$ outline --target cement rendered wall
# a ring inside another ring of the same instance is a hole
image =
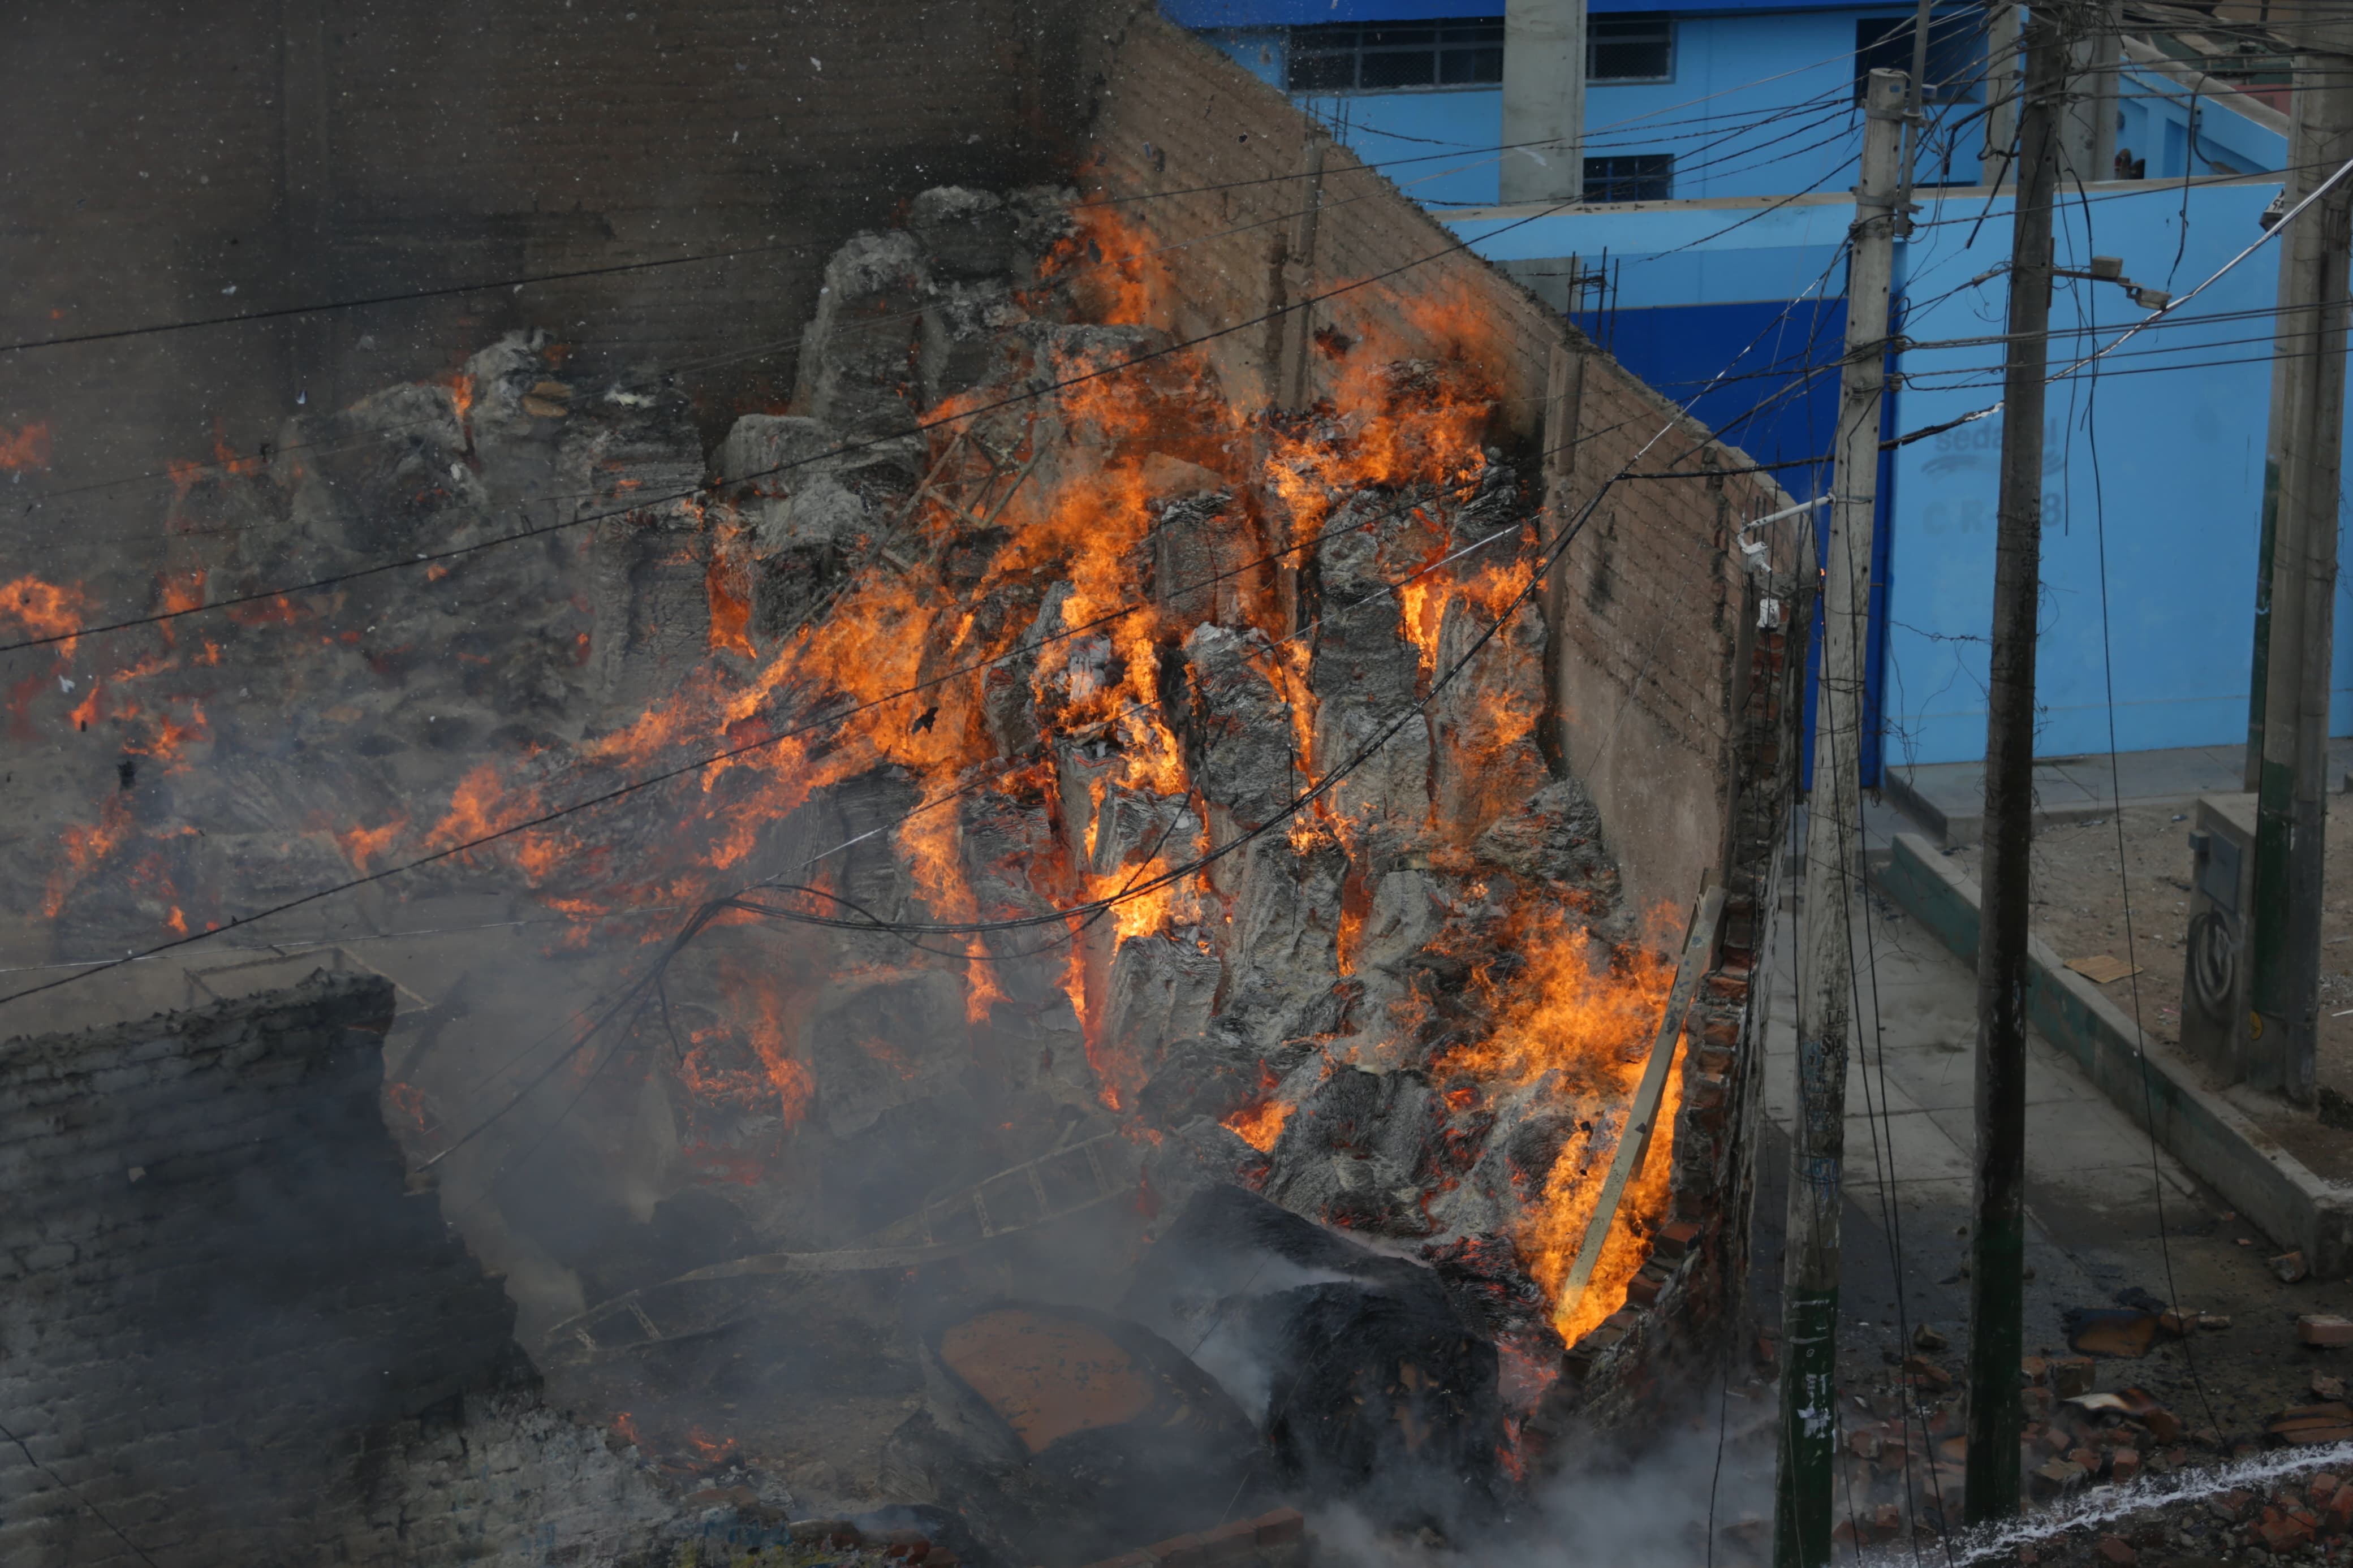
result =
[[[390,1564],[462,1562],[625,1563],[649,1551],[672,1510],[649,1473],[602,1434],[543,1409],[511,1336],[514,1308],[446,1226],[432,1191],[411,1189],[379,1110],[382,1037],[394,1010],[388,981],[317,975],[293,988],[79,1034],[19,1037],[0,1047],[0,1409],[17,1444],[0,1445],[0,1560],[16,1568],[205,1568],[226,1563]]]
[[[1769,476],[1738,472],[1749,460],[1688,419],[1344,150],[1324,143],[1321,204],[1310,203],[1315,183],[1297,177],[1320,132],[1278,93],[1220,53],[1145,8],[1108,45],[1084,189],[1092,195],[1155,197],[1119,208],[1163,244],[1183,243],[1176,333],[1202,344],[1236,395],[1272,399],[1285,357],[1319,326],[1383,333],[1409,353],[1474,360],[1501,395],[1512,434],[1553,455],[1556,525],[1577,530],[1560,562],[1557,705],[1566,763],[1594,793],[1629,890],[1643,909],[1688,910],[1704,869],[1722,873],[1731,830],[1736,704],[1742,700],[1741,574],[1732,536],[1743,522],[1788,504]],[[1572,407],[1547,404],[1553,352],[1563,343],[1583,358],[1582,394]],[[1419,328],[1397,309],[1401,295],[1432,307]],[[1609,479],[1673,468],[1692,478]],[[1311,242],[1300,216],[1316,205]]]

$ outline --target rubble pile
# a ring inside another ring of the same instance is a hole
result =
[[[942,1393],[945,1352],[900,1327],[1043,1292],[1092,1302],[1228,1397],[1254,1489],[1281,1480],[1424,1519],[1448,1507],[1392,1480],[1434,1466],[1457,1500],[1492,1496],[1568,1343],[1620,1310],[1669,1212],[1674,1088],[1587,1294],[1557,1300],[1660,1023],[1678,912],[1626,909],[1590,799],[1545,758],[1534,468],[1507,452],[1474,334],[1437,358],[1387,350],[1377,319],[1319,334],[1332,395],[1308,410],[1242,409],[1154,320],[1174,283],[1143,237],[1061,192],[938,190],[914,199],[900,229],[859,236],[828,265],[789,410],[737,416],[715,442],[658,379],[567,374],[561,343],[517,334],[477,354],[447,384],[406,386],[292,424],[270,456],[190,473],[172,510],[191,604],[356,574],[164,631],[154,667],[112,678],[122,785],[43,863],[58,950],[132,946],[425,857],[372,898],[409,922],[491,904],[561,920],[547,959],[560,997],[661,964],[568,1085],[442,1171],[579,1403],[635,1409],[650,1443],[763,1463],[818,1508],[936,1500],[993,1488],[1008,1550],[1044,1472]],[[442,1153],[494,1103],[472,1050],[418,1051],[392,1093],[416,1159]],[[1211,1296],[1132,1269],[1226,1203],[1251,1205],[1259,1264]],[[742,1407],[745,1377],[795,1381],[797,1409]],[[1369,1387],[1401,1402],[1395,1430],[1352,1416]],[[1265,1388],[1267,1359],[1304,1361],[1314,1378]],[[163,747],[158,715],[200,713]],[[725,1271],[737,1258],[834,1258]]]

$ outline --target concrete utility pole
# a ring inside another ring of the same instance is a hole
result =
[[[1878,68],[1870,75],[1855,217],[1850,235],[1846,329],[1822,610],[1822,651],[1802,899],[1803,930],[1798,998],[1798,1123],[1792,1141],[1784,1276],[1782,1401],[1776,1510],[1776,1568],[1810,1568],[1831,1562],[1838,1429],[1835,1388],[1846,1073],[1855,1019],[1850,909],[1857,862],[1865,647],[1893,264],[1903,173],[1898,151],[1907,107],[1905,73]]]
[[[2250,1081],[2306,1102],[2315,1092],[2331,672],[2346,374],[2348,220],[2353,218],[2353,178],[2332,187],[2282,236],[2271,428],[2267,450],[2250,731],[2250,772],[2258,795],[2250,973],[2252,1011],[2245,1060]],[[2293,205],[2353,155],[2353,16],[2316,13],[2296,30],[2314,50],[2296,58],[2288,191]]]
[[[1587,10],[1585,0],[1506,0],[1502,96],[1502,160],[1498,170],[1501,203],[1575,203],[1582,198],[1582,146],[1587,57]]]
[[[1966,1516],[1972,1523],[2016,1514],[2021,1479],[2023,1218],[2030,852],[2032,830],[2032,769],[2047,339],[2053,274],[2053,208],[2059,172],[2059,135],[2073,17],[2063,3],[2036,9],[2023,30],[2028,68],[2021,107],[2008,325],[1990,658],[1984,818],[1984,883],[1978,971],[1975,1216],[1971,1237],[1969,1377],[1966,1442]]]
[[[1987,93],[1986,142],[1981,163],[1981,184],[1996,188],[2014,181],[2015,172],[2010,166],[2018,123],[2018,94],[2021,75],[2019,50],[2021,9],[2016,5],[1992,5],[1989,10],[1987,45]]]
[[[2063,190],[2114,178],[2122,28],[2121,0],[2094,0],[2082,14],[2079,32],[2070,47],[2072,68],[2061,136],[2060,179]]]

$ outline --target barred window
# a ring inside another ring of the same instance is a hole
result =
[[[1673,23],[1666,14],[1621,14],[1588,19],[1588,79],[1591,82],[1665,81],[1673,76]]]
[[[1672,199],[1673,154],[1655,153],[1585,158],[1582,193],[1587,203],[1602,203],[1662,200]]]
[[[1308,93],[1353,93],[1492,86],[1502,81],[1504,20],[1501,16],[1456,20],[1303,26],[1291,28],[1287,83],[1290,91]]]

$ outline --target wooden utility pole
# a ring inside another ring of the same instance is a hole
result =
[[[1851,908],[1858,844],[1865,647],[1894,239],[1903,175],[1899,147],[1906,110],[1906,75],[1880,68],[1870,75],[1855,217],[1850,235],[1845,341],[1822,610],[1822,649],[1802,900],[1803,923],[1798,994],[1798,1116],[1792,1133],[1784,1276],[1782,1396],[1775,1532],[1776,1568],[1810,1568],[1831,1562],[1833,1489],[1838,1438],[1835,1389],[1846,1072],[1854,1023]]]
[[[2021,113],[2003,404],[1986,754],[1982,918],[1977,970],[1978,1027],[1975,1091],[1975,1215],[1971,1247],[1966,1516],[1972,1522],[2014,1515],[2019,1507],[2021,1472],[2024,1159],[2029,910],[2036,653],[2049,320],[2053,272],[2053,210],[2071,29],[2065,3],[2035,9],[2022,31],[2028,66]]]
[[[2258,795],[2250,973],[2252,1012],[2242,1060],[2251,1082],[2308,1101],[2315,1092],[2331,674],[2347,341],[2348,221],[2353,219],[2353,178],[2333,185],[2282,236],[2271,426],[2266,462],[2249,752],[2250,783]],[[2293,205],[2353,155],[2353,18],[2341,11],[2300,21],[2296,32],[2316,51],[2297,57],[2289,173],[2284,190]]]

